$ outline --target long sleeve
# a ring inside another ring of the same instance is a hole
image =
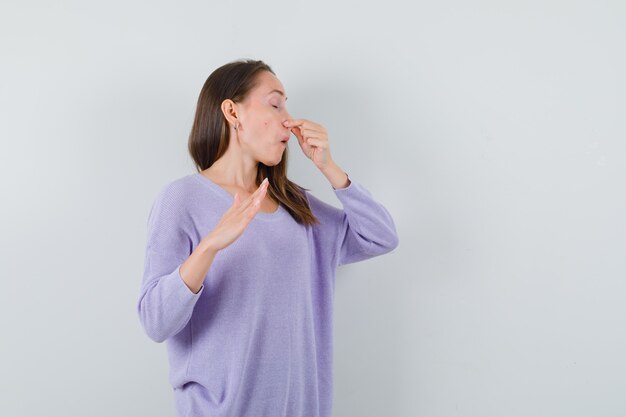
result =
[[[204,284],[196,294],[187,286],[180,275],[179,268],[191,253],[191,242],[186,226],[187,214],[180,203],[184,197],[165,188],[159,195],[153,204],[147,222],[147,239],[143,277],[140,295],[137,305],[137,309],[140,321],[147,335],[153,340],[160,343],[181,331],[189,321],[195,305],[204,289]]]
[[[383,205],[375,200],[367,189],[359,183],[349,178],[350,183],[347,187],[333,190],[343,206],[339,227],[338,240],[339,244],[337,264],[342,265],[364,260],[390,252],[398,246],[399,241],[394,222],[390,214]]]

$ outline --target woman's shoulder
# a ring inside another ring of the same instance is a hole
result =
[[[183,209],[198,196],[198,185],[192,176],[195,174],[188,174],[186,175],[177,177],[168,181],[160,186],[154,199],[153,205],[171,209],[177,211]]]
[[[195,178],[196,174],[185,174],[187,175],[180,176],[170,180],[163,184],[160,188],[158,195],[163,197],[168,196],[178,197],[179,196],[184,196],[189,197],[190,191],[196,190],[198,186],[198,182]]]
[[[318,219],[323,224],[335,224],[341,221],[343,217],[343,209],[334,206],[321,199],[308,190],[303,190],[309,204],[311,211]]]

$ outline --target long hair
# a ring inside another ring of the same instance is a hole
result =
[[[198,172],[207,169],[225,153],[230,143],[230,132],[227,121],[221,109],[222,100],[229,99],[235,102],[242,102],[251,90],[257,85],[257,75],[263,71],[268,71],[275,75],[274,71],[267,64],[260,60],[244,59],[230,62],[218,68],[211,73],[205,82],[199,96],[193,123],[188,142],[188,149]],[[258,162],[256,182],[257,188],[266,176],[269,182],[267,190],[267,194],[282,204],[297,222],[304,225],[319,224],[319,220],[312,214],[304,192],[309,190],[287,179],[288,147],[286,147],[279,165],[269,166]]]

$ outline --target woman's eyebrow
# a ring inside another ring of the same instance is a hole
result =
[[[276,92],[277,93],[278,93],[284,97],[285,97],[285,101],[289,98],[287,97],[286,97],[283,91],[276,89],[271,90],[268,94],[268,95]]]

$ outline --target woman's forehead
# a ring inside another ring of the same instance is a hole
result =
[[[266,76],[261,77],[259,85],[257,89],[257,93],[262,97],[268,96],[273,94],[277,94],[285,97],[286,101],[287,97],[283,87],[280,82],[277,82],[277,78],[271,75],[267,75],[263,74]]]

